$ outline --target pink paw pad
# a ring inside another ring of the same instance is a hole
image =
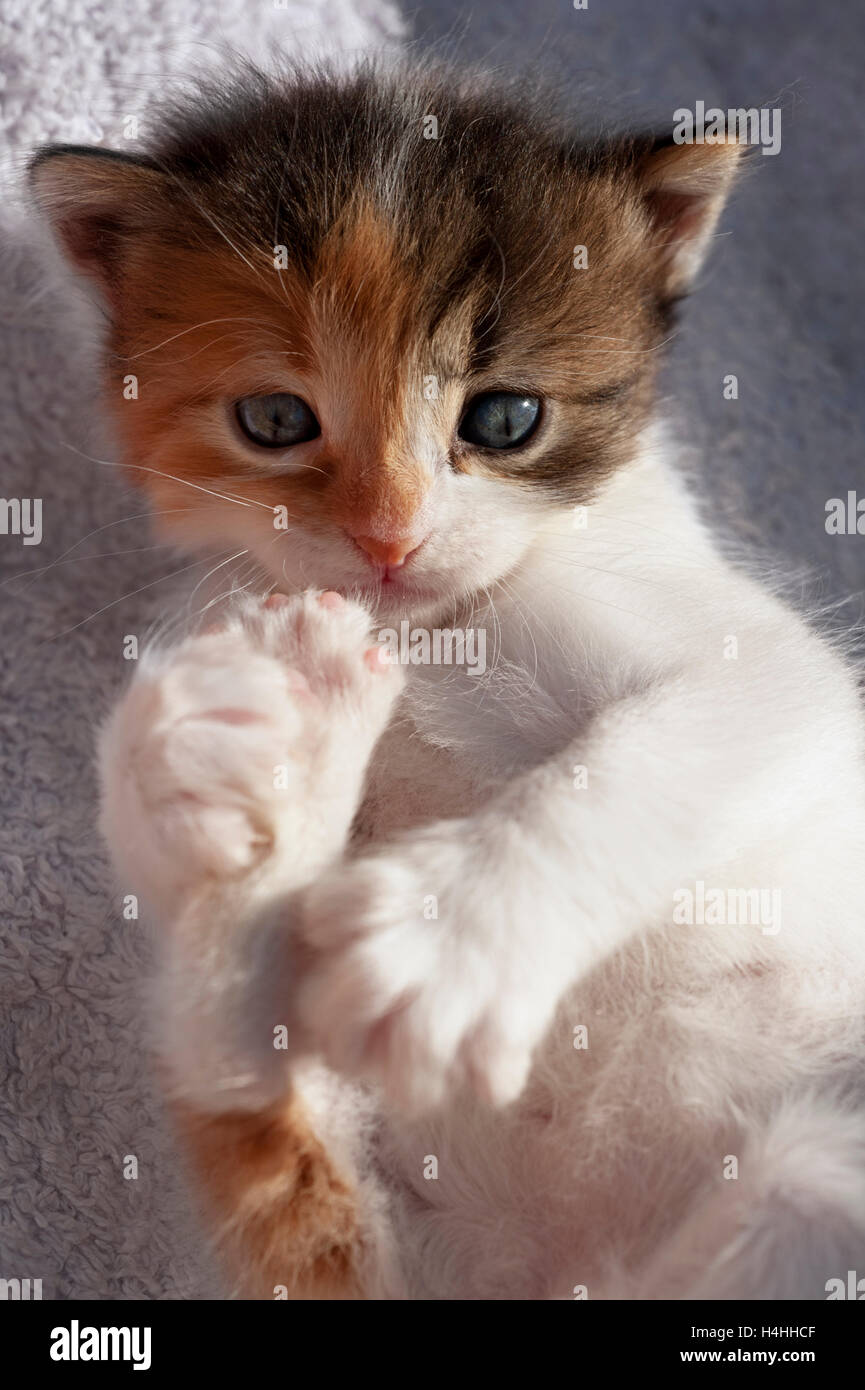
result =
[[[385,646],[380,645],[375,647],[369,648],[364,652],[364,659],[367,666],[371,671],[381,671],[386,669],[393,663],[391,654]]]
[[[312,693],[309,682],[304,674],[295,668],[288,668],[286,672],[287,688],[291,694],[309,695]]]
[[[221,707],[205,711],[200,717],[205,719],[214,720],[225,724],[239,726],[262,722],[262,716],[256,711],[238,707]]]
[[[319,595],[318,602],[323,607],[332,610],[336,610],[345,606],[345,599],[337,591],[325,591]]]

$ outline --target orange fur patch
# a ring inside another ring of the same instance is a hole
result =
[[[208,1115],[176,1102],[170,1107],[215,1222],[215,1237],[219,1251],[243,1298],[274,1299],[283,1287],[289,1299],[356,1299],[362,1297],[357,1265],[359,1242],[355,1197],[350,1184],[340,1176],[308,1124],[301,1102],[293,1097],[280,1106],[257,1114]]]
[[[128,269],[124,303],[112,344],[114,355],[107,397],[131,464],[130,481],[147,489],[159,509],[207,506],[207,496],[156,474],[166,474],[269,507],[287,506],[292,516],[384,539],[410,533],[429,483],[412,457],[404,406],[406,395],[420,399],[422,372],[407,339],[413,283],[385,227],[362,208],[348,230],[340,223],[322,251],[322,274],[313,286],[289,270],[278,271],[264,257],[247,267],[229,247],[201,254],[181,246],[141,245]],[[255,460],[240,440],[232,441],[222,417],[227,399],[294,389],[315,405],[323,390],[339,407],[324,439],[317,442],[314,468],[286,474],[256,474]],[[137,399],[123,395],[130,373],[137,378]],[[139,472],[140,464],[158,472]]]

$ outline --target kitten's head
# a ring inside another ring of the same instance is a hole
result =
[[[347,78],[311,74],[276,80],[252,74],[170,116],[149,150],[137,156],[50,146],[32,162],[33,185],[69,258],[99,285],[110,319],[104,386],[133,482],[145,488],[169,531],[187,543],[249,549],[281,589],[317,586],[364,593],[384,616],[441,612],[512,570],[554,509],[588,501],[611,473],[629,460],[651,407],[653,372],[675,300],[685,292],[709,240],[738,160],[736,144],[676,145],[644,138],[578,143],[547,117],[477,80],[429,70],[382,74],[369,67]]]

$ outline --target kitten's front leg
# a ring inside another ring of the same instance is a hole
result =
[[[278,903],[282,922],[293,892],[313,879],[342,852],[360,795],[367,759],[389,716],[402,677],[370,644],[367,612],[336,595],[310,593],[294,599],[247,600],[222,628],[144,657],[131,687],[115,712],[102,738],[103,826],[123,886],[140,896],[158,923],[159,969],[154,990],[161,1049],[174,1093],[212,1110],[265,1105],[285,1088],[286,1049],[274,1049],[274,1028],[296,1026],[291,1008],[293,963],[270,929]]]
[[[707,667],[623,700],[598,717],[582,743],[516,780],[480,815],[431,827],[380,853],[334,869],[306,891],[298,925],[318,960],[302,989],[301,1009],[334,1066],[380,1079],[394,1104],[412,1111],[433,1107],[466,1083],[496,1104],[516,1099],[527,1079],[533,1050],[547,1032],[563,994],[637,931],[671,920],[674,892],[710,866],[730,863],[740,848],[783,833],[786,823],[806,805],[839,749],[835,711],[816,712],[792,669],[783,710],[739,674],[724,679]],[[574,765],[587,769],[587,780],[574,786]]]
[[[380,1081],[391,1103],[409,1115],[434,1108],[465,1084],[491,1104],[504,1104],[518,1096],[527,1078],[533,1049],[547,1030],[560,995],[579,972],[583,952],[564,866],[520,824],[495,812],[488,815],[441,823],[383,851],[334,868],[303,893],[292,927],[308,943],[309,957],[299,993],[299,1013],[334,1069]]]

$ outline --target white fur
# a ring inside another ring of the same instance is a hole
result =
[[[490,669],[481,680],[454,668],[416,668],[374,753],[400,679],[365,665],[367,615],[352,604],[334,612],[311,594],[270,615],[254,599],[225,629],[144,661],[103,742],[106,830],[125,878],[164,922],[163,1039],[176,1086],[200,1105],[259,1104],[286,1083],[270,1041],[285,1020],[298,1056],[320,1053],[334,1070],[301,1069],[310,1103],[356,1170],[401,1273],[367,1271],[370,1292],[414,1297],[569,1298],[582,1285],[591,1297],[825,1297],[825,1282],[865,1263],[865,1112],[863,1088],[865,821],[861,710],[853,666],[794,611],[724,558],[700,519],[656,431],[588,509],[588,525],[493,480],[440,478],[431,540],[418,557],[418,583],[448,574],[448,598],[417,613],[486,627]],[[713,887],[780,889],[782,924],[773,935],[754,925],[674,925],[674,894],[700,880]],[[346,552],[305,551],[298,535],[300,583],[351,585]],[[375,1082],[386,1125],[370,1129],[367,1096],[350,1078]],[[276,793],[266,774],[282,760],[291,766],[292,790]],[[285,669],[301,671],[313,693],[291,692]],[[227,722],[218,710],[249,709],[256,723]],[[352,844],[345,846],[366,767],[366,786]],[[577,1027],[588,1028],[588,1048],[573,1047]],[[452,595],[475,594],[460,613]]]

